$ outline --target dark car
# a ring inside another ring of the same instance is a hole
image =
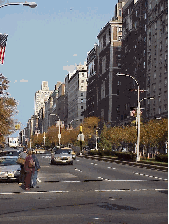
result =
[[[5,156],[20,156],[18,155],[22,152],[19,150],[12,149],[10,150],[5,150],[1,152],[0,153],[0,157]]]

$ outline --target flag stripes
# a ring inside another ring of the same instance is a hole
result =
[[[4,62],[5,53],[6,43],[8,35],[6,34],[0,34],[0,64],[3,64]]]

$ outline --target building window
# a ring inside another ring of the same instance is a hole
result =
[[[167,78],[165,78],[164,85],[166,88],[167,84]]]
[[[122,32],[122,27],[119,27],[119,32]]]
[[[83,109],[83,106],[81,106],[81,109]]]
[[[119,9],[119,16],[122,16],[121,9]]]
[[[82,77],[84,77],[84,73],[82,73]]]
[[[155,29],[157,29],[157,22],[155,22]]]
[[[149,5],[149,10],[151,10],[151,1]]]
[[[84,80],[81,80],[81,83],[84,83]]]
[[[147,17],[146,13],[145,12],[144,19],[148,18]]]
[[[154,73],[154,79],[156,79],[156,73]]]
[[[144,61],[143,66],[145,69],[145,63]]]
[[[81,93],[81,96],[83,96],[83,93]]]
[[[161,114],[161,108],[160,106],[158,112],[159,110],[159,114]]]
[[[118,41],[121,41],[122,40],[122,36],[118,36]]]
[[[81,99],[81,103],[83,103],[83,99]]]

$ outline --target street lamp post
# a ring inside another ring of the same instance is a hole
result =
[[[138,88],[137,93],[138,91],[138,100],[137,115],[138,126],[137,141],[137,156],[136,160],[137,162],[140,161],[139,149],[140,137],[140,87],[138,82],[133,76],[126,74],[120,74],[118,73],[115,75],[120,76],[124,76],[132,78],[136,83]]]
[[[140,98],[140,87],[138,82],[133,76],[126,74],[121,74],[117,73],[117,76],[124,76],[132,78],[136,83],[138,88],[137,93],[138,91],[138,100],[137,115],[137,123],[138,121],[137,130],[137,156],[136,160],[137,162],[140,161],[139,149],[140,139],[140,112],[141,114],[140,108],[140,104],[143,100],[148,99],[154,99],[153,97],[145,98],[144,97],[141,101]]]
[[[14,5],[19,5],[28,6],[32,8],[38,7],[36,6],[38,5],[34,2],[28,2],[22,3],[23,2],[19,3],[9,3],[2,5],[0,5],[0,8],[7,6]]]

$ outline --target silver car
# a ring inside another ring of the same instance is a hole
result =
[[[12,179],[14,180],[19,178],[20,172],[21,169],[19,164],[16,163],[18,162],[16,162],[18,158],[18,156],[2,156],[4,157],[0,157],[0,180],[6,179],[7,180]]]
[[[73,165],[73,163],[72,150],[68,149],[57,149],[52,152],[54,153],[51,153],[51,164],[68,164]]]

